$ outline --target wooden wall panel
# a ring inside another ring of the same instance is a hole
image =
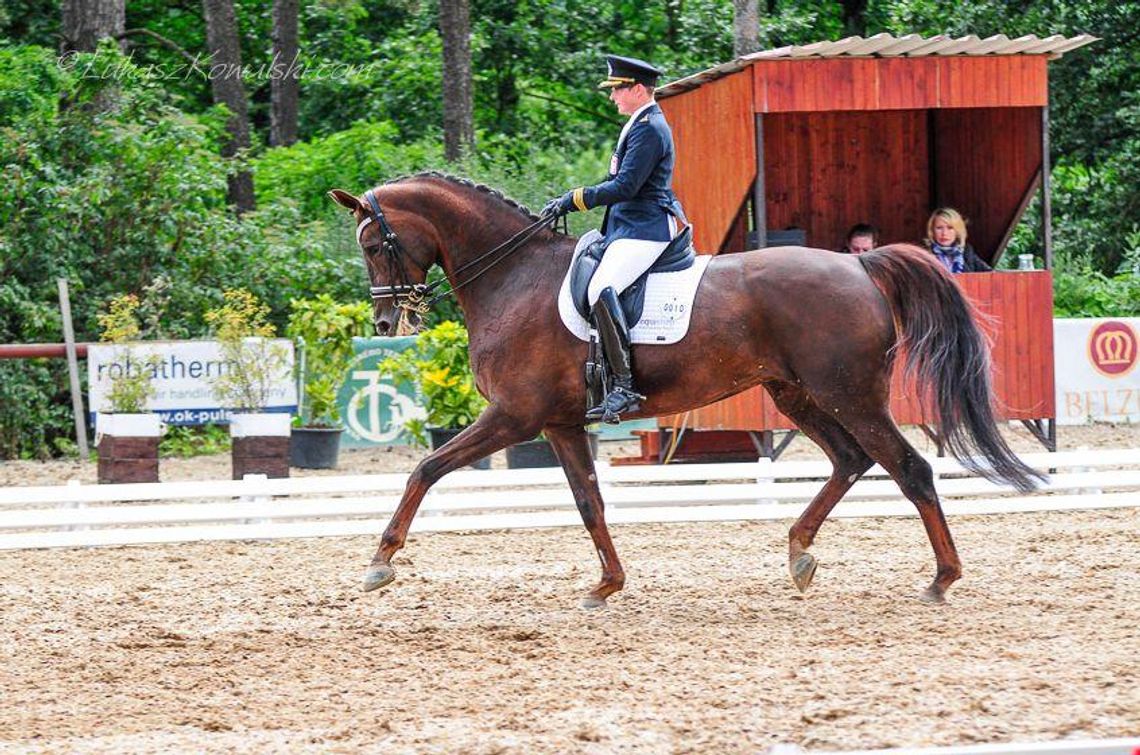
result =
[[[969,238],[978,253],[991,264],[998,257],[1001,244],[1021,216],[1026,196],[1036,186],[1042,165],[1041,144],[1042,119],[1040,108],[957,108],[932,111],[930,115],[934,171],[932,206],[953,206],[967,217]]]
[[[938,108],[1008,107],[1045,106],[1048,100],[1046,58],[1042,56],[936,57],[938,68]]]
[[[756,166],[754,114],[751,71],[747,68],[679,96],[667,98],[660,103],[672,129],[677,155],[674,176],[674,188],[693,226],[695,247],[702,252],[715,252],[719,249],[755,179]]]
[[[905,111],[764,115],[767,212],[769,229],[804,228],[809,246],[838,250],[847,229],[856,222],[871,222],[881,229],[883,242],[920,241],[930,206],[930,182],[925,111]]]
[[[996,414],[999,420],[1055,418],[1053,329],[1052,320],[1052,277],[1049,271],[1029,272],[982,273],[960,275],[957,279],[963,291],[979,310],[990,318],[985,328],[992,338],[993,383],[997,402]],[[686,425],[693,430],[769,430],[792,428],[795,424],[777,411],[771,399],[762,388],[756,388],[692,412]],[[923,412],[912,388],[904,386],[901,376],[903,359],[899,356],[892,379],[891,413],[898,424],[933,424],[933,418]],[[671,427],[674,417],[660,419],[661,427]]]
[[[760,60],[753,63],[756,109],[761,113],[907,109],[939,107],[999,107],[1044,106],[1047,102],[1047,58],[1043,56],[916,57],[915,58],[828,58]]]
[[[877,109],[924,109],[938,106],[938,72],[936,59],[930,58],[885,58],[878,61],[878,68],[876,72],[878,91]]]
[[[853,110],[868,110],[877,108],[877,60],[868,58],[847,58],[843,59],[808,59],[759,61],[753,64],[758,112],[779,112]]]

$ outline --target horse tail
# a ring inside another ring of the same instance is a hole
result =
[[[908,244],[889,245],[858,256],[862,266],[890,304],[896,323],[897,340],[894,348],[906,350],[905,377],[914,379],[924,404],[936,411],[944,445],[963,466],[991,481],[1009,483],[1022,492],[1032,491],[1046,477],[1021,461],[1008,446],[997,427],[994,414],[989,346],[976,321],[978,313],[937,259],[927,251]],[[982,464],[973,456],[976,451],[989,466]]]

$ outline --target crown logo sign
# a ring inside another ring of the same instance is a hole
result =
[[[1128,373],[1135,366],[1137,355],[1137,337],[1132,328],[1126,323],[1118,321],[1108,321],[1098,326],[1090,336],[1088,349],[1090,363],[1102,374],[1109,377],[1118,377]]]

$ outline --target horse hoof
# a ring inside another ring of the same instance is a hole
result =
[[[363,592],[369,592],[378,589],[392,582],[395,577],[395,571],[389,564],[378,564],[369,567],[365,575],[363,583]]]
[[[605,608],[607,605],[605,598],[601,598],[591,595],[590,595],[581,600],[581,607],[585,609],[596,609]]]
[[[818,565],[813,556],[806,552],[800,554],[790,565],[790,572],[794,583],[801,593],[805,592],[810,585],[813,579]]]
[[[925,603],[932,604],[942,604],[946,603],[945,594],[945,590],[933,584],[920,593],[919,600]]]

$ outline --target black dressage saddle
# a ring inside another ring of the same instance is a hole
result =
[[[619,298],[627,323],[631,329],[638,323],[643,312],[648,274],[662,272],[675,272],[687,269],[695,263],[696,255],[692,242],[692,226],[686,226],[668,245],[651,267],[621,294]],[[590,308],[588,302],[588,289],[590,280],[600,264],[605,248],[604,240],[599,240],[587,246],[573,261],[570,282],[570,294],[576,310],[585,319],[590,320]]]

